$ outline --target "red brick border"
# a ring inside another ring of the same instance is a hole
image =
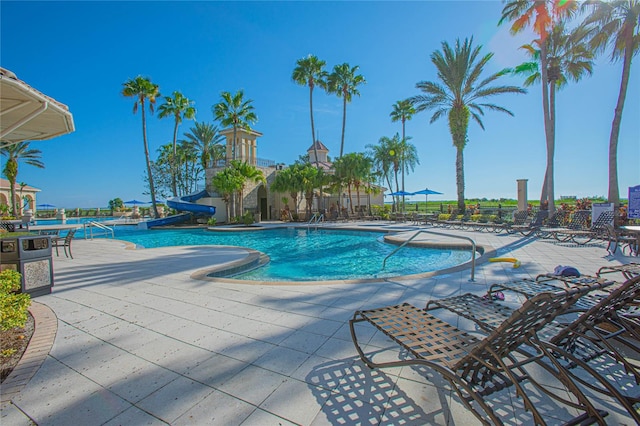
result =
[[[2,384],[0,399],[2,403],[10,401],[23,389],[38,370],[46,358],[54,342],[57,331],[57,318],[54,312],[47,306],[37,302],[32,301],[29,311],[34,319],[34,333],[20,361],[11,373]]]

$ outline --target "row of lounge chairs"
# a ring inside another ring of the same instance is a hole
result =
[[[535,280],[520,280],[494,284],[485,297],[471,294],[431,301],[422,309],[406,303],[381,308],[356,311],[350,322],[351,335],[360,359],[371,368],[412,366],[426,374],[425,367],[438,374],[447,381],[465,406],[484,424],[503,424],[502,393],[513,389],[532,418],[523,422],[541,425],[549,421],[547,410],[560,407],[570,418],[568,424],[607,424],[607,400],[614,400],[636,423],[640,424],[640,318],[638,307],[640,300],[640,263],[601,268],[594,277],[569,277],[542,275]],[[401,347],[395,360],[376,361],[382,351],[366,353],[358,339],[359,335],[371,336],[361,323],[374,327]],[[617,282],[609,279],[615,272],[625,281]],[[465,329],[458,324],[465,324],[463,318],[471,325]],[[508,294],[504,301],[494,296]]]

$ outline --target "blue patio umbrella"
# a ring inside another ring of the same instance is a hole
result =
[[[442,193],[428,189],[426,189],[412,193],[415,195],[424,194],[425,196],[425,202],[427,202],[428,195],[432,195],[434,194],[438,195],[442,195]]]
[[[410,196],[415,194],[410,192],[399,190],[401,191],[394,192],[386,195],[397,196]]]
[[[134,200],[126,201],[125,200],[124,204],[129,204],[136,205],[147,204],[150,202],[138,201],[140,200],[132,199]]]
[[[54,205],[48,204],[44,203],[46,204],[38,204],[37,207],[44,209],[51,209],[57,207]]]

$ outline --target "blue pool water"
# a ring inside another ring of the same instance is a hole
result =
[[[213,232],[201,229],[161,230],[141,231],[117,226],[115,237],[146,248],[191,245],[226,245],[247,247],[267,254],[271,258],[271,263],[233,278],[260,281],[307,281],[376,278],[423,273],[455,266],[470,260],[471,255],[469,251],[406,247],[388,259],[385,270],[381,270],[384,258],[398,246],[382,242],[383,233],[375,232],[296,228],[287,228],[250,232]]]

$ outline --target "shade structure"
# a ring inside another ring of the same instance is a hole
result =
[[[34,140],[44,140],[72,132],[75,130],[72,114],[67,106],[40,92],[17,78],[13,72],[0,67],[0,147],[8,146],[20,142]]]
[[[427,188],[423,190],[414,192],[413,194],[415,195],[419,195],[424,194],[425,196],[425,201],[426,203],[428,199],[428,195],[442,195],[442,193],[440,192],[434,191]]]
[[[134,200],[126,201],[123,203],[126,204],[139,205],[144,204],[149,204],[149,202],[146,202],[133,199]]]
[[[54,205],[48,204],[44,203],[46,204],[38,204],[37,206],[38,208],[47,209],[51,209],[57,207]]]
[[[388,194],[386,195],[397,196],[410,196],[415,194],[411,192],[404,191],[400,190],[402,191],[399,191]]]

